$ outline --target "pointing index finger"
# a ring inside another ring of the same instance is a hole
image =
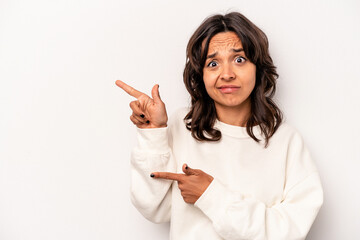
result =
[[[158,178],[172,180],[180,181],[184,178],[182,177],[186,174],[182,174],[167,172],[156,172],[152,173],[154,176],[154,178]]]
[[[115,84],[121,88],[130,95],[136,98],[138,98],[142,95],[145,94],[141,92],[130,86],[123,82],[119,80],[118,80],[114,83],[117,83]]]

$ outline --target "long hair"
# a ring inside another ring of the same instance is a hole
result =
[[[221,139],[221,132],[214,127],[217,116],[214,102],[206,91],[203,79],[203,70],[205,63],[211,38],[218,33],[230,31],[236,33],[242,43],[244,51],[249,60],[256,65],[256,81],[255,86],[250,95],[251,103],[251,110],[250,115],[246,123],[246,132],[257,142],[261,141],[253,134],[253,127],[259,125],[261,131],[265,138],[265,148],[267,147],[270,139],[281,124],[283,118],[282,113],[275,103],[272,99],[276,89],[276,80],[278,77],[277,71],[269,54],[269,48],[268,40],[265,33],[244,16],[237,12],[233,12],[223,15],[219,14],[206,18],[193,34],[188,43],[186,53],[186,63],[183,75],[183,79],[187,90],[191,96],[191,107],[189,113],[185,116],[186,128],[191,131],[192,136],[199,141],[217,141]]]

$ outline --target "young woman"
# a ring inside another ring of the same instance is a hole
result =
[[[272,99],[275,92],[277,74],[268,50],[268,41],[266,35],[244,16],[236,12],[224,15],[217,15],[207,18],[195,32],[188,43],[186,66],[184,72],[184,83],[191,96],[191,107],[187,109],[180,109],[168,120],[165,105],[160,98],[158,85],[153,86],[152,98],[118,80],[116,84],[137,99],[129,104],[133,112],[130,119],[137,127],[139,145],[132,153],[131,162],[132,170],[131,199],[136,208],[149,220],[157,223],[171,221],[170,240],[227,239],[252,239],[297,240],[305,238],[323,203],[323,193],[318,171],[298,131],[283,121],[281,112]]]

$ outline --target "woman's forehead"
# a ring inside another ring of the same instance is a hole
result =
[[[226,50],[236,48],[236,49],[241,48],[242,48],[242,44],[240,39],[239,38],[236,33],[232,32],[222,32],[213,36],[210,41],[209,46],[208,52],[211,52],[219,50]]]

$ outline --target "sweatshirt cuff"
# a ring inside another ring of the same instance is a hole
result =
[[[145,129],[137,128],[137,133],[138,143],[140,148],[150,152],[159,153],[163,153],[168,152],[169,147],[168,138],[168,127],[163,127],[165,128],[151,128]]]
[[[227,198],[228,196],[226,187],[215,178],[213,180],[205,191],[200,197],[194,204],[194,206],[200,209],[206,215],[211,219],[214,219],[218,214],[225,205],[226,207]]]

